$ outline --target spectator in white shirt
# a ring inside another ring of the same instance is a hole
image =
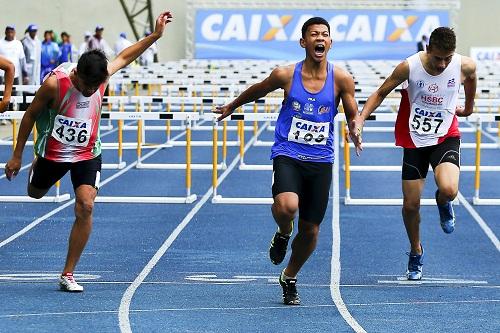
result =
[[[79,57],[88,50],[88,43],[91,37],[91,33],[88,31],[87,30],[84,34],[84,41],[80,44],[78,53],[78,57]]]
[[[21,42],[22,42],[26,59],[26,69],[27,75],[24,80],[23,79],[24,84],[35,85],[39,85],[40,83],[41,54],[41,42],[37,36],[38,27],[34,24],[30,24],[27,29],[26,35]]]
[[[23,46],[21,42],[15,38],[15,27],[12,25],[8,25],[5,30],[5,39],[0,40],[0,54],[6,58],[14,64],[15,68],[14,81],[14,85],[18,85],[21,84],[20,79],[24,75],[26,75],[25,66],[25,56]],[[3,71],[1,71],[0,85],[3,83]]]
[[[153,63],[155,59],[155,55],[157,54],[157,47],[155,42],[151,46],[142,53],[139,59],[140,65],[144,66],[148,66],[152,64]],[[144,38],[150,35],[152,33],[148,30],[147,30],[144,35],[145,36]]]
[[[97,25],[95,30],[95,34],[89,39],[88,44],[88,50],[99,49],[105,53],[107,57],[110,57],[113,53],[113,51],[103,37],[103,33],[104,27],[100,25]]]
[[[125,32],[121,32],[118,39],[117,40],[114,45],[114,51],[116,56],[123,50],[133,44],[128,40]]]

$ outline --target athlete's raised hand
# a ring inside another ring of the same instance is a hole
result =
[[[171,22],[173,17],[170,11],[165,11],[160,14],[156,20],[155,28],[154,33],[159,35],[159,37],[161,37],[164,31],[166,25]]]

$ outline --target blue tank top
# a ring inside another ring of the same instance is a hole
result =
[[[275,126],[275,141],[271,150],[271,159],[281,155],[304,161],[333,163],[334,159],[333,142],[333,123],[337,110],[335,103],[333,64],[327,63],[327,76],[326,81],[321,91],[314,93],[308,92],[303,85],[301,72],[303,61],[296,64],[289,93],[283,104]]]

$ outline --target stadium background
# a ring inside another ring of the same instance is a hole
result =
[[[160,61],[177,60],[185,58],[186,54],[187,41],[192,37],[188,32],[189,15],[193,15],[193,8],[292,8],[294,3],[299,5],[303,8],[326,8],[334,10],[338,7],[347,8],[346,3],[355,9],[358,3],[364,5],[363,9],[369,8],[365,5],[369,3],[371,8],[417,8],[424,9],[439,5],[443,8],[447,7],[451,10],[450,20],[451,26],[455,28],[458,36],[458,46],[457,51],[468,56],[470,47],[475,46],[500,46],[500,38],[498,31],[498,13],[500,13],[500,0],[465,0],[457,1],[453,0],[387,1],[317,1],[305,0],[299,1],[281,0],[267,1],[230,1],[196,0],[189,1],[179,0],[153,0],[152,5],[154,18],[162,10],[167,9],[172,11],[175,20],[173,24],[169,25],[165,36],[158,43]],[[24,30],[29,24],[34,23],[39,26],[39,38],[43,38],[43,31],[51,29],[59,33],[65,31],[71,34],[73,45],[79,45],[83,40],[84,31],[93,31],[98,24],[105,26],[104,37],[111,46],[122,31],[126,32],[130,38],[132,31],[129,25],[119,0],[90,0],[86,1],[74,0],[57,1],[49,0],[25,1],[16,1],[0,0],[0,31],[8,24],[16,24],[18,39],[22,37]],[[134,1],[125,1],[133,5]]]

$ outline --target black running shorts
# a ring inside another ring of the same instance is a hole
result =
[[[455,164],[460,168],[460,139],[457,137],[451,137],[446,139],[441,143],[433,146],[418,148],[404,148],[403,164],[402,169],[402,180],[408,180],[425,179],[428,171],[429,165],[430,164],[433,170],[440,164],[444,162],[449,162]]]
[[[98,189],[100,179],[101,163],[102,165],[101,154],[93,159],[71,163],[72,162],[55,162],[41,157],[37,157],[30,179],[30,184],[36,188],[41,189],[48,189],[64,176],[69,170],[71,173],[71,179],[74,189],[78,188],[81,185],[90,185],[97,189]]]
[[[313,223],[320,224],[323,220],[328,203],[329,197],[329,191],[332,179],[332,164],[320,162],[306,162],[298,160],[285,156],[278,156],[273,159],[273,179],[272,192],[274,197],[283,192],[291,192],[296,193],[299,197],[299,217],[304,220]]]

